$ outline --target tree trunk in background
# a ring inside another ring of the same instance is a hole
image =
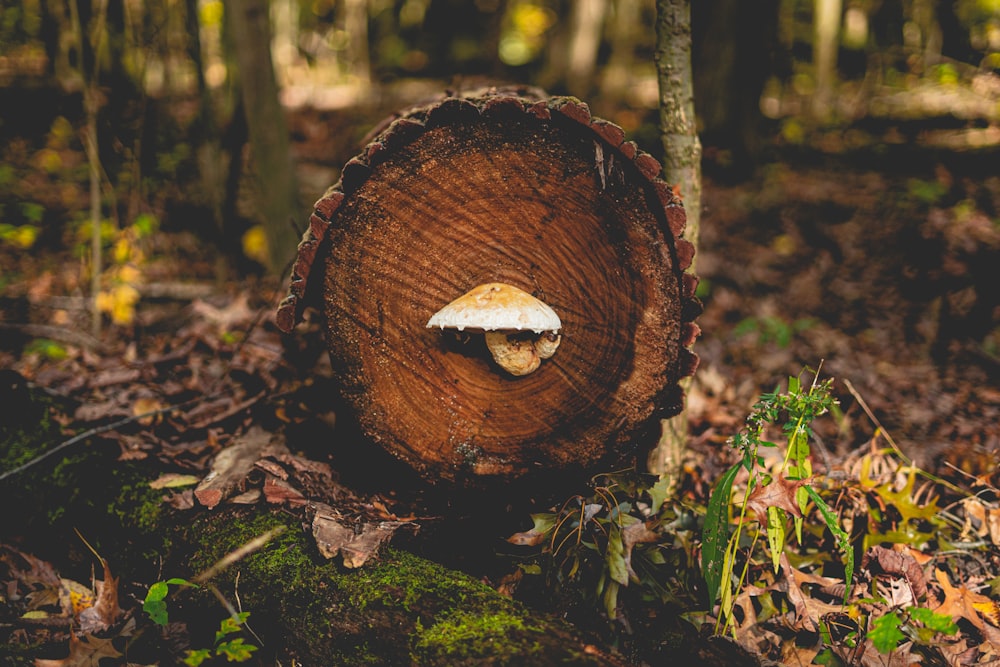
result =
[[[593,88],[598,51],[601,43],[602,30],[607,7],[607,0],[575,0],[570,18],[571,25],[565,85],[571,94],[582,97],[587,96]]]
[[[679,187],[687,217],[686,239],[697,247],[700,217],[701,183],[701,146],[697,133],[693,96],[693,80],[691,62],[691,33],[690,0],[657,0],[657,43],[655,55],[660,93],[660,121],[664,152],[664,174],[667,181]],[[674,480],[678,479],[688,433],[687,416],[683,411],[669,419],[661,420],[662,430],[661,437],[649,460],[650,470]],[[684,389],[690,384],[688,377],[681,382]]]
[[[300,210],[286,121],[280,101],[270,51],[269,3],[265,0],[246,0],[226,5],[227,24],[232,38],[240,74],[240,83],[256,174],[258,178],[261,215],[268,243],[269,269],[276,273],[281,271],[287,258],[293,255],[298,241],[291,222],[300,216]]]
[[[363,95],[366,95],[371,82],[369,51],[368,22],[368,0],[346,0],[342,6],[344,27],[349,38],[348,51],[348,65],[353,81],[359,88]]]
[[[812,110],[814,117],[821,120],[831,116],[836,76],[837,53],[839,44],[838,40],[842,9],[842,0],[815,0],[814,19],[815,42],[814,59],[816,88]]]
[[[698,101],[698,113],[703,143],[723,149],[728,157],[723,163],[731,174],[740,177],[748,176],[758,158],[757,154],[762,143],[760,99],[764,84],[769,76],[787,76],[782,64],[772,62],[777,37],[780,0],[758,0],[754,2],[739,0],[700,0],[692,4],[692,52],[695,97]]]
[[[607,65],[604,69],[601,84],[601,96],[613,100],[621,100],[633,82],[632,72],[635,60],[635,50],[636,32],[643,29],[640,21],[641,9],[638,0],[616,0],[613,6],[614,18],[610,26],[609,37],[611,49]]]

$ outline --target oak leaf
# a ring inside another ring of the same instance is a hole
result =
[[[805,480],[790,480],[780,476],[776,476],[768,484],[756,486],[747,499],[747,507],[755,513],[762,524],[767,524],[767,507],[777,507],[786,511],[793,516],[801,518],[801,511],[796,498],[797,490],[805,484]]]
[[[964,618],[981,630],[985,627],[981,614],[986,614],[988,618],[996,619],[997,605],[991,598],[971,591],[964,586],[954,587],[951,583],[946,573],[940,569],[935,569],[935,576],[945,595],[944,601],[937,607],[933,609],[936,613],[949,615],[956,621],[960,618]]]

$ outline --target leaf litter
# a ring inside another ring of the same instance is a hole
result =
[[[776,168],[757,188],[750,208],[764,225],[746,223],[745,191],[710,183],[699,272],[712,281],[698,350],[703,362],[687,399],[693,434],[681,485],[683,502],[704,505],[716,481],[734,463],[722,445],[739,428],[754,397],[808,361],[824,358],[829,374],[854,381],[881,421],[875,428],[857,400],[837,384],[842,413],[816,427],[813,459],[839,521],[859,543],[858,585],[844,606],[845,583],[828,540],[806,527],[801,543],[774,568],[755,562],[734,603],[736,640],[755,655],[792,665],[824,659],[823,647],[848,664],[989,664],[998,658],[997,607],[1000,527],[1000,391],[996,387],[995,364],[967,341],[944,337],[949,363],[930,362],[926,355],[943,320],[932,320],[939,304],[961,305],[962,295],[939,289],[936,304],[907,297],[895,276],[919,273],[957,282],[995,240],[995,232],[978,217],[959,220],[941,205],[928,210],[916,233],[941,241],[950,258],[940,266],[906,265],[912,258],[893,254],[884,265],[871,261],[864,249],[890,246],[906,221],[883,201],[885,181],[848,173],[834,180],[820,170],[791,173]],[[302,376],[303,358],[312,376],[327,374],[324,355],[307,341],[317,330],[283,341],[268,321],[272,306],[244,290],[211,297],[207,289],[186,306],[138,316],[152,333],[104,341],[100,350],[68,344],[61,359],[32,354],[0,359],[39,387],[70,401],[60,421],[80,432],[117,425],[95,435],[118,442],[122,459],[155,458],[170,477],[160,478],[165,504],[187,511],[230,503],[267,503],[302,512],[322,554],[354,567],[366,564],[401,525],[416,525],[414,510],[380,495],[365,495],[342,484],[328,458],[299,452],[286,429],[330,409],[322,400],[308,400],[312,378]],[[61,579],[45,561],[5,545],[0,552],[8,600],[27,614],[42,610],[69,623],[58,596],[91,610],[101,591]],[[69,657],[51,664],[93,664],[119,650],[113,640],[74,634],[27,619],[18,629],[70,642]],[[796,514],[796,481],[777,477],[751,491],[755,515],[765,521],[772,506]],[[623,589],[637,576],[631,549],[650,546],[645,519],[622,527],[623,549],[615,555],[611,572]],[[959,634],[943,634],[933,620],[905,610],[921,607],[958,625]],[[852,211],[853,217],[824,225],[814,221],[825,208]],[[917,474],[917,466],[973,494],[962,495]],[[542,546],[545,534],[533,528],[518,537],[524,546]],[[885,437],[898,434],[908,458],[901,458]],[[580,515],[591,524],[600,510],[583,504]],[[890,653],[879,652],[876,643],[896,641]],[[887,336],[893,331],[907,331],[905,344]],[[51,278],[44,282],[49,292],[60,289]],[[200,484],[174,488],[174,479]],[[800,251],[787,255],[789,241]],[[882,219],[878,230],[865,223]],[[959,233],[964,223],[974,235]]]

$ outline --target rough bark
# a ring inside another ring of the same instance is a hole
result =
[[[693,95],[693,79],[691,63],[691,33],[690,0],[657,0],[657,40],[656,61],[660,94],[660,121],[664,153],[664,172],[667,178],[678,185],[686,209],[688,223],[684,236],[693,246],[697,246],[700,221],[701,181],[701,145],[698,137]],[[670,418],[662,421],[661,437],[649,460],[650,469],[673,480],[679,479],[683,452],[687,442],[688,428],[686,414],[682,411]]]
[[[493,91],[486,95],[448,99],[404,114],[345,166],[342,179],[318,202],[293,272],[291,292],[278,313],[279,326],[288,332],[312,297],[325,311],[328,347],[344,398],[365,435],[431,479],[518,477],[531,471],[590,466],[618,455],[639,441],[651,446],[658,419],[676,413],[683,401],[676,382],[692,372],[697,360],[687,349],[696,335],[695,278],[688,273],[693,246],[679,237],[685,225],[684,211],[670,186],[658,179],[659,163],[625,139],[622,129],[591,116],[587,106],[573,99]],[[504,281],[534,294],[554,308],[563,321],[563,345],[537,372],[517,378],[496,369],[480,340],[457,341],[424,325],[434,312],[475,285]]]
[[[271,42],[269,16],[269,3],[265,0],[245,0],[226,4],[227,26],[232,36],[238,63],[240,87],[258,181],[262,221],[267,239],[271,270],[276,273],[281,271],[295,246],[295,236],[291,222],[299,215],[299,204],[286,121],[280,102],[269,46]]]

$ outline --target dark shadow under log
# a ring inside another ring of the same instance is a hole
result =
[[[652,446],[651,426],[682,409],[677,380],[693,372],[697,360],[687,349],[697,334],[696,278],[683,272],[691,263],[692,247],[682,238],[684,210],[669,186],[657,178],[660,164],[627,141],[619,127],[591,117],[587,106],[571,99],[527,97],[495,92],[473,98],[452,98],[409,112],[392,123],[345,167],[342,179],[318,202],[295,267],[290,294],[278,314],[279,327],[289,331],[310,299],[324,310],[329,351],[345,399],[364,434],[432,480],[468,477],[517,477],[533,471],[587,467],[616,456],[638,441]],[[427,319],[444,305],[481,283],[502,282],[517,286],[549,304],[563,321],[562,343],[555,355],[529,376],[514,377],[497,368],[479,335],[461,336],[426,328]]]

